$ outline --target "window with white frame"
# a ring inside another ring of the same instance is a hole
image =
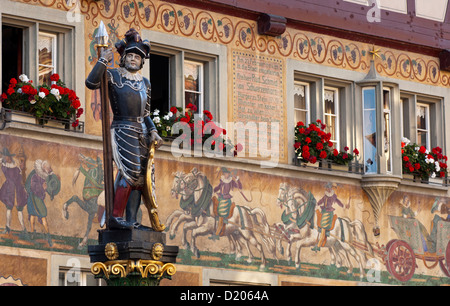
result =
[[[95,276],[87,269],[75,269],[71,268],[60,267],[58,279],[58,286],[106,286],[106,282],[102,279],[95,278]]]
[[[339,127],[338,104],[338,89],[336,88],[327,87],[324,91],[323,108],[324,106],[324,122],[326,125],[326,132],[331,134],[330,141],[334,144],[333,148],[339,149]]]
[[[384,148],[384,152],[386,159],[386,170],[388,173],[392,172],[391,149],[391,92],[389,88],[384,88],[383,91],[383,134]]]
[[[75,32],[73,27],[62,24],[55,24],[45,20],[33,20],[16,17],[2,16],[2,83],[2,88],[7,88],[8,83],[11,78],[16,78],[22,74],[26,74],[29,79],[41,84],[45,83],[50,84],[50,75],[57,72],[63,78],[65,83],[68,87],[73,88],[76,76],[74,72],[75,68],[72,64],[75,50]]]
[[[307,124],[320,119],[326,126],[325,132],[331,135],[330,141],[337,150],[344,146],[341,142],[346,146],[352,143],[352,134],[351,129],[342,129],[340,128],[350,114],[353,102],[352,87],[352,82],[305,73],[298,71],[294,71],[294,77],[292,85],[291,108],[290,115],[295,124],[300,121]],[[341,105],[340,101],[343,101]]]
[[[425,147],[429,150],[434,147],[439,146],[443,147],[444,137],[443,131],[444,131],[443,105],[442,98],[427,96],[420,94],[402,92],[402,110],[403,132],[403,136],[407,138],[412,142]]]
[[[367,87],[363,89],[362,94],[363,102],[363,132],[364,154],[364,159],[365,173],[377,173],[377,144],[376,140],[377,136],[376,132],[377,128],[376,117],[376,91],[375,87]]]
[[[213,54],[199,54],[194,51],[153,44],[150,60],[150,80],[152,84],[152,111],[159,109],[161,114],[166,114],[173,105],[185,109],[188,104],[191,103],[198,109],[193,113],[201,115],[204,110],[210,110],[215,119],[217,114],[218,84],[217,72],[218,66],[218,57]],[[176,76],[184,76],[181,79]]]
[[[39,32],[38,41],[38,58],[39,80],[39,84],[44,84],[51,85],[50,76],[56,72],[57,56],[57,36],[54,34],[43,32]]]
[[[309,103],[309,84],[300,82],[295,82],[294,85],[294,122],[296,123],[300,121],[306,124],[310,124]]]
[[[428,149],[430,149],[430,126],[429,128],[430,123],[429,122],[430,118],[429,113],[429,108],[430,108],[428,104],[417,103],[416,109],[417,127],[417,144],[421,146],[425,146]]]
[[[192,104],[196,107],[196,111],[192,112],[198,114],[202,114],[204,109],[203,96],[203,64],[200,62],[185,60],[184,63],[184,87],[185,107],[190,104]]]

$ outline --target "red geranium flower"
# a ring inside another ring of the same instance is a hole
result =
[[[50,76],[50,80],[55,82],[59,81],[60,77],[59,75],[55,73],[56,74],[54,74]]]
[[[322,150],[323,148],[323,144],[321,143],[317,143],[316,146],[317,151],[318,150]]]

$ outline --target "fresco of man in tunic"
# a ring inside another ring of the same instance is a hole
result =
[[[229,192],[235,188],[242,189],[242,184],[239,177],[233,178],[230,171],[226,168],[224,166],[221,170],[222,174],[219,184],[214,188],[214,192],[218,194],[218,200],[215,196],[213,199],[215,212],[218,217],[218,223],[216,233],[212,238],[214,239],[219,237],[224,227],[224,225],[232,214],[235,204],[232,200],[232,196]]]
[[[53,245],[49,230],[47,219],[47,208],[44,201],[46,198],[46,194],[50,195],[51,201],[55,195],[59,193],[60,189],[60,179],[54,174],[49,162],[45,160],[36,160],[34,166],[34,170],[28,175],[25,186],[28,193],[27,209],[28,211],[30,222],[30,230],[34,238],[35,235],[35,224],[37,219],[41,223],[44,229],[44,233],[50,246]]]
[[[16,207],[20,224],[23,232],[26,236],[27,231],[24,223],[23,210],[27,202],[27,194],[25,190],[23,182],[22,169],[13,158],[16,154],[11,154],[6,146],[1,153],[2,154],[1,163],[1,168],[6,180],[0,188],[0,200],[6,207],[6,223],[4,233],[10,233],[11,229],[11,217],[12,209]]]

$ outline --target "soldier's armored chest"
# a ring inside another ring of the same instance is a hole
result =
[[[139,80],[131,80],[121,75],[117,70],[114,69],[109,71],[109,88],[110,102],[112,111],[115,116],[130,117],[143,117],[145,108],[147,101],[147,96],[149,89],[147,85],[143,79]]]

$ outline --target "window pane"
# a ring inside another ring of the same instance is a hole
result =
[[[384,90],[383,93],[383,104],[384,110],[390,110],[390,91],[386,90]]]
[[[55,71],[55,60],[54,56],[56,52],[55,48],[56,36],[40,34],[39,36],[38,43],[39,70],[39,83],[42,84],[46,83],[46,84],[50,85],[50,77]]]
[[[390,145],[390,129],[391,125],[390,120],[390,91],[388,90],[383,90],[383,97],[384,119],[384,151],[386,158],[386,171],[391,171]]]
[[[363,129],[364,137],[364,155],[365,173],[377,173],[377,164],[376,153],[377,149],[376,138],[376,112],[375,107],[376,103],[375,96],[375,88],[365,89],[363,91],[364,118],[363,119],[364,125]]]
[[[307,124],[307,120],[306,117],[307,113],[306,111],[296,110],[295,111],[295,123],[299,122],[300,121],[301,121],[305,124]]]
[[[22,55],[23,33],[22,29],[10,26],[3,25],[2,28],[2,41],[1,39],[2,46],[8,46],[3,48],[2,49],[2,72],[2,87],[5,92],[8,87],[10,80],[13,78],[18,78],[18,76],[22,74]]]
[[[427,128],[427,124],[426,120],[428,116],[427,111],[427,107],[421,106],[417,106],[417,128],[419,129],[426,130]]]
[[[185,90],[198,91],[196,92],[200,91],[200,70],[201,66],[198,64],[190,62],[185,62],[184,70]]]
[[[335,91],[325,90],[325,113],[332,114],[336,114],[335,99]]]
[[[195,113],[198,113],[200,108],[199,105],[199,96],[201,96],[197,93],[189,92],[185,92],[185,102],[187,106],[190,102],[191,103],[197,107],[197,112]]]
[[[150,59],[150,67],[151,71],[150,76],[150,81],[152,86],[151,95],[151,110],[152,112],[156,109],[160,110],[160,114],[165,114],[169,112],[170,106],[170,58],[166,56],[162,56],[155,54],[151,54]]]
[[[375,90],[373,89],[363,90],[364,98],[364,109],[368,110],[369,109],[375,109],[376,102],[375,95]]]
[[[65,284],[65,272],[60,271],[59,274],[58,282],[58,286],[64,286]]]
[[[306,102],[304,94],[303,96],[295,93],[294,98],[294,108],[299,109],[307,110],[306,109]]]
[[[336,134],[336,116],[326,115],[325,118],[326,129],[325,130],[326,133],[331,133],[331,141],[336,142],[337,139]]]
[[[385,127],[384,134],[384,139],[385,143],[384,144],[384,148],[386,156],[387,167],[387,171],[391,171],[390,151],[390,115],[389,113],[385,113],[384,116]]]
[[[89,273],[85,273],[86,277],[86,286],[98,286],[98,281],[93,274]]]
[[[427,139],[428,133],[425,131],[418,131],[417,134],[417,143],[419,146],[423,146],[427,147]]]

